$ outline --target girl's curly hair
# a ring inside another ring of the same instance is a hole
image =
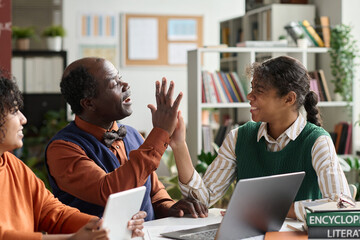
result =
[[[23,99],[20,91],[16,83],[15,78],[5,72],[0,70],[0,143],[5,136],[6,129],[3,129],[3,125],[5,124],[5,119],[6,115],[10,112],[15,112],[23,107]]]

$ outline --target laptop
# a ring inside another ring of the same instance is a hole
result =
[[[146,189],[145,185],[140,187],[136,188],[112,194],[109,197],[106,204],[103,216],[103,228],[106,228],[110,230],[108,235],[110,240],[114,240],[131,239],[131,231],[127,229],[128,222],[132,217],[135,214],[139,211],[143,200]]]
[[[290,207],[296,196],[306,172],[296,172],[294,173],[283,174],[247,179],[243,179],[238,182],[231,198],[225,215],[221,223],[208,225],[201,227],[164,233],[161,234],[162,236],[175,239],[214,239],[227,240],[247,238],[262,235],[269,231],[279,231],[282,226]]]

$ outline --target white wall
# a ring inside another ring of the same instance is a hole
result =
[[[184,0],[180,1],[176,0],[105,0],[101,1],[95,0],[63,0],[63,24],[67,31],[67,35],[64,42],[64,47],[68,52],[68,64],[80,57],[78,47],[79,41],[77,35],[77,18],[80,13],[94,12],[95,13],[109,12],[118,13],[127,13],[177,15],[203,15],[203,41],[204,45],[215,45],[219,43],[219,21],[237,16],[243,15],[245,11],[245,0]],[[151,115],[147,107],[149,103],[155,104],[154,90],[155,81],[160,79],[164,76],[175,82],[175,93],[182,91],[184,95],[180,108],[187,123],[187,71],[186,67],[127,67],[123,68],[117,66],[124,80],[130,84],[132,91],[133,108],[134,113],[122,122],[130,125],[141,131],[150,132],[152,128]]]

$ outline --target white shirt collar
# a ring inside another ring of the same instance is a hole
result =
[[[286,130],[280,135],[278,139],[280,139],[285,135],[292,140],[294,140],[298,137],[305,126],[307,121],[306,120],[302,115],[300,112],[299,115],[294,123]],[[258,143],[262,136],[263,137],[264,137],[266,141],[270,142],[274,141],[270,135],[268,133],[267,128],[267,124],[266,122],[262,122],[260,126],[258,132],[257,141]]]

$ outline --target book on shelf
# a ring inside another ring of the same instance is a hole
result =
[[[229,74],[239,95],[241,102],[246,102],[246,97],[244,93],[244,91],[237,74],[236,72],[230,72]]]
[[[210,103],[211,101],[210,95],[209,86],[207,82],[207,78],[206,75],[207,75],[206,71],[203,71],[202,74],[202,84],[204,91],[203,89],[204,93],[204,97],[205,103]]]
[[[235,86],[234,82],[230,75],[230,73],[225,73],[227,79],[231,87],[231,89],[235,96],[236,100],[236,102],[242,102],[241,98],[237,89]]]
[[[331,34],[330,27],[330,20],[328,16],[321,16],[320,19],[320,23],[322,31],[323,40],[324,42],[324,46],[328,48],[330,47]]]
[[[230,29],[229,27],[225,27],[221,29],[221,44],[227,44],[225,45],[229,46]],[[230,53],[228,53],[224,52],[226,53],[221,53],[221,56],[225,58],[228,57],[230,57]]]
[[[318,75],[318,71],[314,70],[315,71],[309,71],[308,73],[310,77],[310,89],[314,91],[314,92],[318,94],[319,100],[320,101],[327,101],[327,98],[326,100],[322,85],[320,82],[319,76]]]
[[[352,127],[350,123],[344,122],[340,122],[336,124],[334,128],[334,132],[336,133],[336,137],[335,146],[336,153],[341,154],[350,154],[351,152],[351,147],[350,147],[352,139]]]
[[[314,44],[319,47],[324,47],[324,43],[322,39],[320,37],[316,32],[315,30],[310,24],[307,20],[303,20],[301,23],[305,31],[310,37],[310,38],[314,40]]]
[[[209,72],[209,75],[211,83],[215,93],[217,102],[220,103],[221,101],[220,95],[219,94],[219,90],[216,85],[215,82],[214,76],[213,74]]]
[[[214,81],[217,91],[219,95],[220,101],[221,103],[225,103],[228,102],[226,94],[222,86],[222,84],[219,78],[216,73],[211,73],[212,78]]]
[[[323,87],[324,91],[327,101],[332,101],[332,100],[328,86],[327,81],[325,77],[324,71],[322,69],[318,69],[318,75]]]
[[[230,96],[232,100],[232,102],[238,102],[238,101],[234,92],[232,88],[230,82],[230,78],[229,80],[226,73],[221,71],[220,73],[222,76],[224,81],[229,93],[230,93]]]
[[[315,92],[318,97],[319,102],[320,100],[320,93],[318,87],[317,80],[312,78],[310,80],[310,90],[314,92]]]
[[[205,91],[204,80],[202,77],[201,82],[202,99],[201,97],[202,100],[202,103],[206,103],[207,102],[205,94],[206,94]]]
[[[228,101],[226,102],[233,102],[232,98],[228,89],[227,84],[226,84],[220,71],[217,71],[216,74],[218,78],[220,81],[223,91],[224,91]]]
[[[205,101],[207,103],[217,103],[218,101],[217,90],[212,80],[211,73],[207,71],[203,71],[202,74],[202,83],[204,91]]]
[[[257,47],[261,48],[272,47],[286,47],[288,46],[287,41],[278,40],[272,41],[264,41],[259,40],[255,41],[248,41],[238,42],[236,45],[236,47]]]
[[[235,83],[236,81],[237,86],[238,86],[241,97],[243,100],[243,102],[247,102],[248,101],[247,98],[248,91],[247,90],[246,83],[240,79],[238,74],[236,73],[238,72],[231,72],[230,74],[234,81]]]

